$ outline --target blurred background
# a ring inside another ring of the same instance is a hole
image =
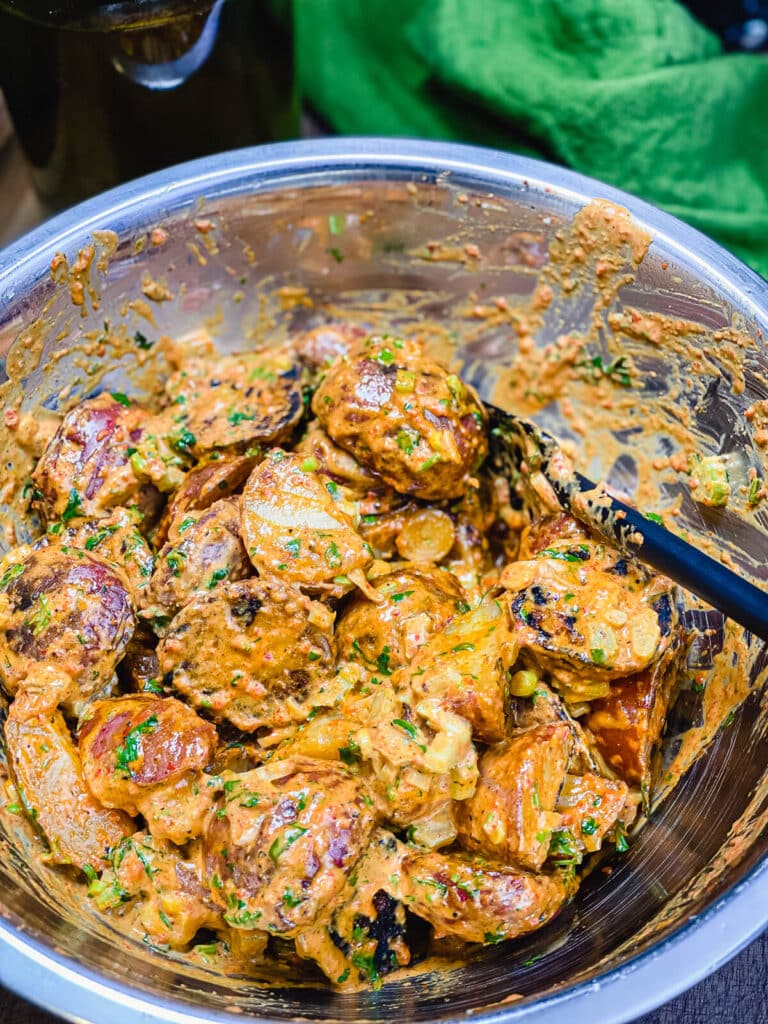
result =
[[[400,135],[477,142],[562,163],[652,201],[716,238],[765,276],[768,272],[768,155],[765,112],[768,95],[768,0],[580,0],[335,0],[0,0],[0,193],[0,242],[6,242],[54,211],[141,174],[211,152],[316,133]]]

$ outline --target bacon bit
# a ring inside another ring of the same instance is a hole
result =
[[[472,243],[468,243],[464,246],[464,250],[467,256],[474,259],[480,259],[480,252],[479,248],[476,244]]]
[[[194,221],[194,225],[197,231],[204,234],[214,230],[215,226],[214,222],[209,219],[201,218]]]
[[[159,227],[152,230],[150,234],[150,241],[153,246],[160,246],[166,243],[169,237],[168,232],[164,229]]]
[[[8,429],[15,430],[18,426],[20,418],[18,410],[10,408],[5,410],[5,422]]]
[[[508,310],[508,303],[506,298],[500,296],[495,299],[495,303],[498,309],[504,311]]]

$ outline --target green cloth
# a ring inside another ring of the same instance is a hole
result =
[[[336,131],[347,134],[386,134],[474,142],[557,161],[649,200],[709,234],[768,278],[768,58],[761,55],[723,53],[719,40],[673,0],[419,0],[296,0],[298,67],[305,96]]]

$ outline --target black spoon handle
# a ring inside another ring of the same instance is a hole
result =
[[[570,488],[563,488],[555,476],[548,480],[561,501],[578,518],[585,521],[602,535],[614,540],[622,548],[666,575],[762,639],[768,641],[768,594],[719,562],[691,545],[664,527],[622,502],[603,493],[598,503],[587,502],[584,510],[581,502],[575,503]],[[595,491],[595,485],[580,474],[574,473],[574,479],[581,493]]]
[[[647,563],[762,639],[768,642],[768,594],[640,512],[617,499],[571,468],[554,438],[536,424],[485,403],[491,426],[491,458],[497,469],[512,482],[523,473],[540,473],[552,489],[562,507],[629,555]]]

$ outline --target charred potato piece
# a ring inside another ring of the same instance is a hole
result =
[[[305,719],[310,709],[306,699],[328,676],[335,659],[331,612],[293,588],[276,581],[248,580],[221,584],[213,591],[195,596],[173,620],[157,651],[162,677],[196,707],[206,709],[217,721],[222,719],[249,733],[262,726],[280,727]]]
[[[189,510],[171,523],[167,541],[157,556],[155,570],[146,593],[146,600],[155,618],[170,618],[197,593],[214,590],[224,580],[237,581],[251,574],[251,565],[240,537],[240,516],[237,499],[223,499],[203,511]],[[163,632],[159,624],[156,631]]]
[[[567,550],[572,547],[590,540],[591,536],[587,528],[567,512],[537,517],[523,530],[520,537],[519,560],[529,560],[549,548],[553,547],[558,550]]]
[[[105,808],[91,793],[86,783],[80,757],[61,713],[56,710],[57,690],[66,691],[70,681],[47,666],[33,671],[25,687],[11,705],[5,725],[5,737],[11,776],[18,791],[21,804],[45,837],[54,863],[99,868],[108,857],[109,851],[134,830],[133,822],[123,813]]]
[[[445,629],[430,638],[398,674],[395,683],[397,687],[409,687],[417,700],[438,699],[447,709],[469,720],[475,737],[483,742],[492,743],[503,739],[506,731],[507,671],[515,662],[517,655],[517,641],[509,630],[503,608],[496,600],[486,599],[481,605],[453,619]]]
[[[268,352],[251,352],[236,355],[185,359],[182,369],[171,375],[166,384],[166,392],[176,413],[175,418],[187,437],[186,449],[196,457],[216,449],[241,450],[260,445],[275,444],[288,438],[301,417],[304,409],[299,369],[284,358],[271,358]]]
[[[471,795],[477,782],[477,754],[473,744],[471,727],[464,718],[447,709],[437,699],[426,699],[414,705],[408,693],[395,693],[389,680],[380,678],[378,683],[372,684],[370,696],[354,704],[351,710],[360,724],[350,722],[347,747],[339,754],[360,765],[361,776],[368,782],[378,817],[398,828],[404,828],[437,815],[444,815],[453,800],[462,800]]]
[[[301,956],[315,961],[331,981],[339,985],[368,982],[379,988],[382,977],[410,962],[411,954],[406,942],[406,917],[403,903],[389,892],[397,883],[401,861],[407,848],[389,832],[379,829],[374,832],[369,846],[356,866],[353,876],[348,876],[343,890],[325,909],[314,924],[301,930],[296,937],[296,949]]]
[[[34,503],[46,521],[62,520],[65,524],[80,516],[101,516],[114,507],[135,504],[141,507],[154,505],[153,491],[135,475],[127,453],[142,433],[147,412],[122,395],[104,393],[82,402],[68,412],[39,461],[32,477],[37,496]]]
[[[620,780],[611,780],[590,773],[582,775],[566,775],[558,797],[556,808],[561,816],[558,828],[568,830],[577,849],[590,853],[599,849],[606,834],[621,816],[628,793],[627,784]]]
[[[305,331],[292,339],[292,345],[302,363],[311,370],[319,371],[331,365],[337,357],[344,355],[364,338],[366,332],[358,326],[344,323],[330,323]]]
[[[653,752],[661,738],[667,713],[678,678],[684,647],[677,632],[672,645],[663,657],[643,671],[625,679],[612,682],[608,697],[593,701],[586,723],[597,747],[610,767],[630,785],[641,785],[647,789],[651,781]]]
[[[188,510],[202,511],[222,499],[236,494],[244,484],[258,460],[257,456],[226,455],[214,451],[206,461],[189,470],[178,488],[171,496],[153,537],[154,543],[159,546],[166,541],[171,524],[175,521],[181,522]]]
[[[156,650],[156,638],[148,623],[139,620],[136,630],[127,645],[122,659],[117,668],[118,677],[124,688],[132,692],[144,692],[162,696],[164,692],[160,678],[160,673]]]
[[[260,575],[272,575],[290,584],[339,596],[351,588],[350,573],[360,572],[373,559],[355,528],[357,520],[355,505],[346,500],[339,486],[322,472],[316,459],[275,449],[256,467],[244,489],[241,506],[242,534],[250,558]]]
[[[84,701],[100,691],[111,679],[118,661],[135,628],[135,615],[124,578],[112,567],[89,553],[48,547],[26,553],[16,562],[13,551],[4,559],[0,587],[0,678],[7,692],[13,695],[34,667],[42,663],[53,663],[74,682],[77,691],[64,704],[65,712],[78,714]]]
[[[218,805],[208,818],[205,836],[205,864],[207,877],[218,880],[211,891],[224,910],[226,923],[235,928],[266,930],[279,934],[291,934],[301,927],[311,924],[326,904],[339,893],[370,837],[374,817],[364,801],[360,784],[342,764],[298,758],[265,765],[250,772],[226,780]]]
[[[565,778],[572,742],[569,726],[561,724],[541,726],[527,731],[489,749],[479,760],[480,776],[475,794],[459,805],[458,813],[460,842],[469,850],[505,863],[513,862],[534,871],[540,870],[547,856],[551,831],[560,825],[560,815],[554,810]]]
[[[636,563],[620,557],[603,545],[594,542],[558,543],[529,560],[505,566],[500,581],[509,593],[507,597],[512,625],[522,648],[551,673],[559,687],[566,690],[566,700],[590,700],[607,694],[609,681],[642,670],[663,654],[672,641],[676,617],[671,583]]]
[[[312,409],[331,438],[398,491],[429,499],[451,498],[460,495],[487,452],[483,410],[473,391],[439,364],[426,357],[418,343],[389,338],[370,338],[362,345],[339,359],[330,367],[312,399]]]
[[[154,555],[138,528],[139,515],[124,508],[116,508],[102,518],[77,519],[67,526],[59,522],[50,525],[44,542],[62,550],[71,549],[82,550],[93,553],[100,559],[119,569],[128,581],[134,602],[139,606],[144,600],[144,594],[154,569]]]
[[[452,574],[426,566],[414,566],[384,574],[373,581],[372,586],[381,599],[381,604],[370,600],[361,594],[353,596],[338,620],[336,630],[340,645],[339,653],[342,658],[358,662],[375,673],[384,662],[390,671],[408,664],[418,649],[435,633],[443,629],[464,607],[462,591]]]
[[[208,887],[202,881],[200,858],[186,857],[169,843],[142,832],[137,832],[120,843],[110,856],[111,867],[90,882],[89,896],[99,910],[117,915],[124,911],[126,904],[136,906],[136,922],[142,929],[148,942],[180,950],[185,950],[201,928],[217,929],[223,927],[222,915],[211,899]]]
[[[104,806],[121,809],[132,815],[143,814],[154,837],[182,843],[202,832],[202,819],[210,806],[213,795],[201,776],[202,769],[212,760],[216,742],[216,727],[197,716],[191,708],[176,699],[139,694],[96,702],[89,709],[89,717],[80,730],[79,752],[89,790]]]
[[[402,887],[409,911],[428,921],[434,928],[436,937],[454,936],[466,942],[494,944],[540,928],[559,911],[570,893],[561,877],[529,873],[519,868],[490,863],[486,860],[457,854],[432,853],[407,853],[402,862]]]

